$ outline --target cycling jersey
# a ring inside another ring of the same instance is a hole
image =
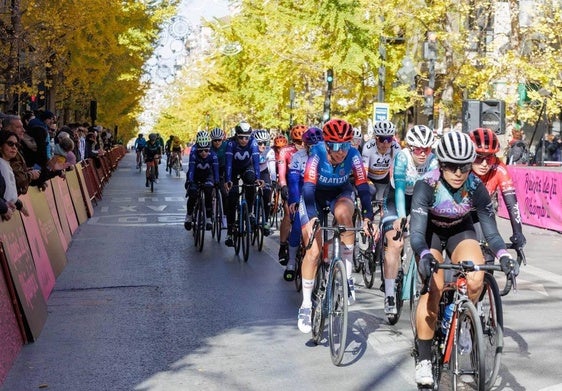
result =
[[[483,182],[492,198],[499,190],[503,198],[507,208],[513,233],[522,233],[522,224],[521,217],[517,201],[514,184],[508,172],[507,167],[503,162],[496,158],[496,162],[491,167],[487,174],[481,176],[475,173]]]
[[[135,140],[134,147],[136,151],[142,151],[142,149],[146,146],[147,142],[145,138],[144,140],[144,137],[139,137]]]
[[[211,151],[213,151],[217,156],[219,163],[219,170],[221,174],[224,172],[226,164],[226,155],[225,157],[227,144],[226,142],[222,142],[220,146],[218,148],[214,147],[214,144],[211,145]]]
[[[199,153],[191,153],[189,158],[188,171],[186,177],[186,182],[206,182],[213,181],[213,183],[219,183],[219,168],[218,159],[215,153],[211,151],[204,159]]]
[[[411,231],[410,242],[413,249],[418,255],[423,256],[429,251],[426,235],[436,233],[441,237],[446,237],[450,234],[456,233],[458,227],[468,227],[473,230],[470,210],[476,209],[486,240],[493,251],[500,257],[506,252],[504,242],[499,233],[495,222],[493,206],[489,195],[482,181],[471,172],[462,186],[458,189],[451,188],[441,177],[440,169],[434,169],[426,174],[415,183],[412,201],[410,227]]]
[[[225,153],[226,169],[226,182],[232,182],[233,172],[237,174],[249,169],[253,169],[257,179],[260,176],[259,153],[257,142],[252,136],[247,145],[243,147],[236,140],[232,139],[228,139]]]
[[[275,154],[274,150],[267,146],[262,154],[261,152],[259,157],[260,169],[260,173],[267,171],[269,174],[271,182],[276,180],[276,165]]]
[[[155,155],[160,155],[161,153],[161,148],[156,142],[152,143],[148,142],[143,149],[143,153],[145,157],[145,162],[150,162],[154,161]]]
[[[301,189],[303,184],[305,167],[309,156],[306,149],[302,149],[293,154],[291,161],[289,165],[289,169],[287,177],[289,197],[288,198],[289,205],[295,203],[299,202],[301,194]]]
[[[350,175],[353,174],[355,178],[355,183],[363,208],[363,215],[369,219],[373,219],[373,214],[369,189],[365,170],[359,152],[354,148],[350,149],[342,163],[334,166],[329,162],[326,148],[324,144],[320,144],[310,149],[310,154],[305,167],[304,181],[302,189],[302,201],[309,220],[317,216],[317,211],[315,193],[322,194],[320,193],[325,192],[331,196],[341,194],[347,191],[352,199],[353,189],[349,181]]]
[[[392,165],[394,156],[400,149],[400,145],[394,139],[391,145],[387,152],[383,154],[379,153],[376,143],[376,138],[375,138],[368,141],[364,146],[362,152],[362,159],[367,171],[368,178],[375,182],[381,182],[388,183],[389,178],[388,175]]]
[[[287,185],[287,168],[289,165],[293,154],[297,152],[297,148],[293,143],[280,149],[279,151],[277,165],[277,170],[279,185],[282,187]]]

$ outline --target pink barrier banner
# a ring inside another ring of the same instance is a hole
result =
[[[527,224],[560,232],[562,232],[562,170],[553,168],[514,166],[507,166],[514,183],[523,224]],[[509,218],[505,205],[501,196],[499,198],[499,217]]]

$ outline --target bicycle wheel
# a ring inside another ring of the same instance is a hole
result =
[[[352,257],[353,263],[353,270],[356,274],[362,270],[363,264],[361,261],[360,247],[359,249],[358,241],[361,240],[361,233],[354,232],[354,244],[353,259]],[[354,212],[352,220],[353,222],[353,226],[357,228],[361,228],[363,219],[361,217],[361,212],[358,206],[356,206]],[[359,235],[359,240],[358,238]]]
[[[251,230],[250,217],[249,219],[248,207],[245,202],[242,207],[242,214],[241,221],[242,225],[241,229],[242,251],[244,262],[247,262],[249,257],[250,240]]]
[[[475,306],[469,301],[464,301],[461,305],[456,324],[454,345],[451,359],[452,391],[471,389],[481,391],[485,391],[486,381],[484,349],[484,343],[481,323]]]
[[[278,229],[278,217],[277,215],[279,203],[279,193],[277,190],[273,189],[272,194],[272,201],[270,205],[270,223],[271,227],[276,227],[274,228]]]
[[[480,317],[484,339],[486,378],[486,390],[491,389],[495,382],[498,374],[501,363],[501,357],[503,349],[503,311],[499,288],[495,279],[492,275],[485,273],[484,277],[482,294],[476,306]]]
[[[398,272],[398,275],[395,280],[395,302],[397,313],[395,314],[387,314],[387,319],[390,325],[393,325],[397,323],[400,317],[403,304],[402,294],[404,277],[404,272],[401,266]]]
[[[222,196],[221,192],[217,189],[215,189],[214,194],[215,194],[214,201],[214,209],[213,207],[214,214],[213,235],[220,244],[222,233],[222,227],[223,211]]]
[[[238,255],[240,251],[242,239],[241,234],[242,236],[242,230],[241,209],[241,205],[238,205],[237,210],[236,223],[234,229],[233,235],[235,254]]]
[[[198,252],[202,252],[204,244],[205,232],[206,213],[205,202],[205,193],[202,191],[200,191],[199,202],[199,208],[196,219],[196,223],[198,231],[198,242],[197,240]]]
[[[255,227],[253,227],[254,237],[252,243],[253,245],[257,243],[258,251],[262,251],[263,247],[264,237],[265,213],[263,202],[263,198],[261,196],[256,199],[254,206],[255,212]]]
[[[304,255],[304,251],[303,249],[302,242],[301,244],[298,248],[295,261],[295,277],[294,281],[296,290],[298,292],[300,292],[302,288],[302,259]]]
[[[197,223],[197,217],[199,213],[199,209],[200,207],[199,202],[200,201],[196,200],[193,211],[192,216],[192,232],[194,239],[194,243],[196,247],[198,246],[199,236],[199,231],[198,233],[199,226]]]
[[[176,177],[180,177],[180,172],[182,171],[182,167],[181,160],[178,158],[176,158],[174,164],[174,168],[176,176]]]
[[[369,248],[365,251],[364,260],[362,271],[363,279],[365,286],[369,289],[373,287],[375,276],[377,261],[377,254],[382,250],[379,250],[379,243],[382,243],[382,239],[379,239],[375,247],[375,252],[372,251],[372,246],[369,242]]]
[[[311,318],[312,328],[312,339],[314,343],[318,345],[322,339],[325,324],[327,308],[325,308],[326,282],[325,278],[327,270],[326,264],[322,261],[317,269],[314,286],[312,294],[312,303],[313,301]]]
[[[332,361],[334,365],[339,366],[343,358],[346,346],[348,315],[348,285],[345,266],[343,261],[339,258],[333,265],[329,279],[330,283],[330,288],[328,291],[328,300],[329,306],[328,315],[329,321],[328,325],[329,333],[328,335]]]
[[[150,189],[152,193],[154,190],[155,172],[154,165],[151,165],[150,168],[149,173]]]

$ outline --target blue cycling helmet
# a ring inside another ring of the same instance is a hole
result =
[[[322,130],[316,127],[310,127],[303,133],[302,137],[302,141],[307,145],[314,145],[318,143],[323,141],[323,137]]]

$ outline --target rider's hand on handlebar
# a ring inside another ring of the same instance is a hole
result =
[[[363,231],[366,236],[372,236],[375,241],[378,240],[380,232],[379,231],[378,226],[374,224],[368,219],[364,219],[363,224]]]
[[[507,275],[513,272],[513,275],[516,276],[519,274],[519,266],[518,262],[508,255],[505,255],[500,258],[500,264],[503,272]]]
[[[230,192],[231,189],[233,185],[234,184],[230,181],[226,182],[225,183],[225,189],[227,193]]]
[[[288,198],[288,185],[287,187],[286,185],[281,188],[281,196],[283,200],[287,200]]]
[[[522,248],[524,247],[526,243],[526,239],[522,233],[515,233],[510,237],[510,241],[514,244],[516,248]]]
[[[256,185],[260,187],[263,187],[265,183],[263,180],[259,179],[258,178],[255,182]]]
[[[429,278],[434,268],[437,261],[434,256],[430,253],[428,253],[421,257],[419,261],[418,266],[419,273],[422,278],[422,280],[425,280]]]

